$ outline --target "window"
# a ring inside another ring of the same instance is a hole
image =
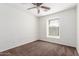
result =
[[[47,37],[58,38],[59,38],[59,19],[57,18],[49,20],[47,22]]]

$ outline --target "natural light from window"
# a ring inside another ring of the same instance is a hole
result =
[[[56,19],[52,19],[47,21],[47,37],[55,38],[59,38],[59,19],[57,17]]]

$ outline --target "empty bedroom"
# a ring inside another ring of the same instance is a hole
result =
[[[0,3],[0,56],[78,56],[79,54],[79,36],[78,38],[79,34],[79,4],[77,3]]]

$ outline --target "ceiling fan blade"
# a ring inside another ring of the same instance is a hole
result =
[[[33,3],[31,4],[36,5],[38,3]]]
[[[32,7],[27,9],[28,10],[35,8],[37,7]]]
[[[48,9],[49,11],[50,8],[45,6],[41,6],[41,8]]]

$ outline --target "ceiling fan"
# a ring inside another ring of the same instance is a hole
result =
[[[31,3],[35,6],[27,9],[28,10],[36,8],[39,15],[40,11],[40,8],[47,10],[45,11],[50,10],[50,8],[46,6],[42,6],[43,3]]]

